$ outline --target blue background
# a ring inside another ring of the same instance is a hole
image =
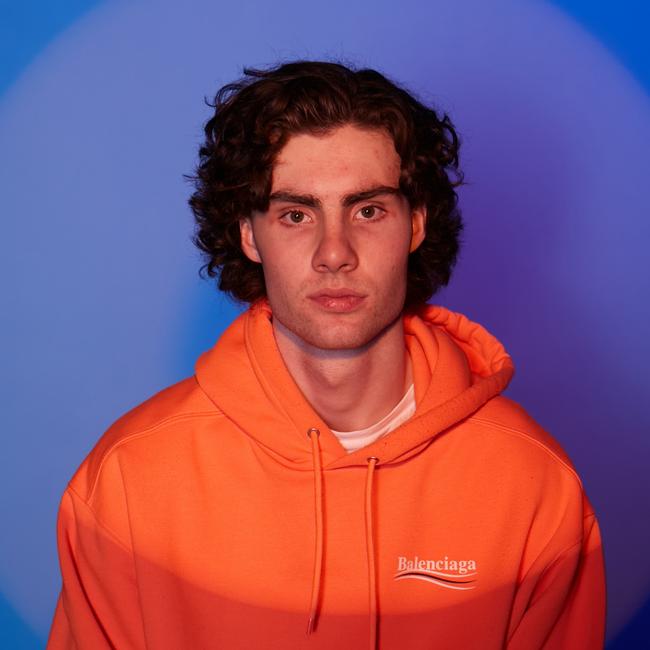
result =
[[[241,74],[242,65],[266,65],[285,58],[341,58],[386,72],[450,114],[464,139],[460,157],[470,182],[460,191],[467,238],[452,285],[433,299],[484,324],[511,352],[518,373],[506,394],[519,401],[562,443],[577,467],[601,523],[608,576],[608,648],[641,648],[650,646],[650,576],[648,362],[648,173],[650,142],[650,11],[646,2],[430,2],[334,1],[325,8],[291,1],[275,4],[246,0],[229,7],[201,0],[179,3],[152,0],[49,3],[0,3],[0,163],[3,173],[0,213],[2,217],[3,377],[0,569],[0,647],[43,648],[60,586],[55,543],[56,509],[66,482],[109,423],[153,393],[191,373],[197,355],[212,344],[239,309],[196,276],[200,261],[189,240],[193,224],[186,201],[191,189],[181,178],[192,170],[207,110],[202,98]]]

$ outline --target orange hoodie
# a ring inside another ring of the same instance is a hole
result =
[[[213,347],[198,358],[195,375],[164,389],[117,420],[104,434],[72,477],[61,499],[57,528],[62,585],[47,645],[48,650],[117,648],[123,650],[350,648],[415,649],[602,649],[605,623],[605,582],[601,538],[596,517],[573,465],[559,444],[516,403],[500,395],[513,375],[513,363],[501,344],[481,326],[441,306],[424,306],[418,314],[404,314],[405,342],[412,361],[417,409],[412,418],[365,448],[347,453],[292,380],[274,341],[269,303],[261,300],[236,319]]]

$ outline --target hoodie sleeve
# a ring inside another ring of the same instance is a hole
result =
[[[94,511],[68,486],[61,500],[57,522],[57,542],[62,580],[62,587],[58,598],[46,648],[52,650],[127,648],[137,650],[145,647],[133,558],[131,551],[117,536],[99,522]]]
[[[518,590],[531,594],[525,610],[506,647],[510,650],[530,650],[534,649],[555,650],[600,650],[604,647],[606,604],[605,573],[600,530],[595,514],[589,509],[583,520],[583,535],[580,541],[561,552],[537,577],[527,575]],[[525,583],[533,580],[534,585]]]

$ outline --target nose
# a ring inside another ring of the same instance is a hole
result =
[[[318,240],[312,262],[313,268],[319,272],[327,272],[350,271],[356,268],[358,264],[358,258],[355,245],[345,223],[339,222],[322,223],[318,236]]]

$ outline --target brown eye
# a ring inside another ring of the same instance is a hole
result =
[[[382,208],[376,207],[378,206],[369,205],[361,208],[358,212],[363,218],[363,220],[368,220],[377,221],[383,217],[386,211]]]
[[[305,216],[303,212],[295,210],[289,212],[284,216],[288,216],[292,223],[300,223],[304,220],[304,216]]]

